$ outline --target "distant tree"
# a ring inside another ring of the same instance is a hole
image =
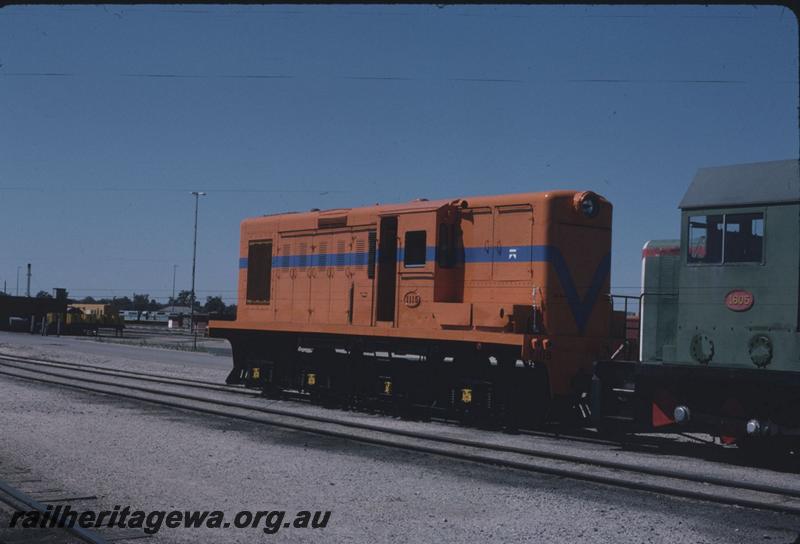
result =
[[[92,296],[87,296],[82,299],[79,302],[87,304],[91,304],[98,303]]]
[[[36,295],[36,298],[53,298],[53,297],[49,292],[42,290],[43,291],[39,291]]]
[[[133,293],[133,309],[139,311],[143,311],[148,310],[150,299],[149,294],[139,294]]]
[[[236,304],[226,305],[225,311],[222,315],[223,319],[236,320],[237,305]]]
[[[204,305],[203,310],[208,313],[214,313],[221,316],[225,312],[226,306],[224,302],[220,296],[208,296]]]
[[[118,312],[121,310],[129,310],[133,309],[133,303],[129,297],[125,296],[126,297],[115,297],[109,300],[104,298],[105,303],[109,304],[111,306],[112,312]]]
[[[190,306],[191,296],[191,290],[183,290],[179,292],[178,296],[174,298],[170,296],[168,304],[178,306]]]
[[[167,306],[173,306],[191,307],[191,290],[181,290],[177,297],[168,297]],[[208,311],[196,296],[194,307],[196,312]],[[218,297],[206,297],[209,298],[220,298]]]

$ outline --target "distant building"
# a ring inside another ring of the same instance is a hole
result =
[[[111,310],[111,306],[106,304],[92,303],[73,303],[69,305],[73,308],[79,309],[84,315],[97,317],[108,316],[112,315]]]
[[[191,315],[191,307],[187,306],[175,305],[164,305],[159,311],[167,312],[171,315]]]

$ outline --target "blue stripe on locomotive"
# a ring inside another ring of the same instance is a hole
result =
[[[569,268],[558,247],[554,246],[532,245],[526,246],[474,247],[463,248],[463,263],[488,263],[549,262],[554,268],[567,298],[567,301],[580,332],[584,330],[603,284],[610,271],[611,255],[607,254],[598,265],[587,291],[582,299],[579,295]],[[291,268],[337,266],[366,266],[368,262],[368,252],[350,252],[346,253],[274,256],[271,265],[276,268]],[[429,245],[426,249],[426,261],[431,261],[435,259],[436,248]],[[247,268],[248,259],[244,257],[239,259],[239,268]],[[402,262],[404,257],[403,248],[398,248],[398,262]]]

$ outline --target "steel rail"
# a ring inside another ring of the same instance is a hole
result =
[[[0,500],[12,507],[17,508],[18,504],[22,504],[28,508],[36,511],[44,515],[49,514],[46,506],[19,490],[14,488],[0,480]],[[79,539],[90,544],[108,544],[107,540],[95,532],[89,531],[79,526],[71,526],[67,524],[62,527],[51,527],[57,529],[62,529],[72,534]],[[3,495],[9,496],[14,499],[13,502]]]
[[[15,354],[0,353],[0,360],[4,359],[16,362],[28,362],[35,364],[58,367],[66,367],[78,369],[87,369],[112,376],[120,376],[127,375],[147,381],[221,391],[250,397],[259,396],[260,392],[255,390],[234,385],[222,385],[216,382],[161,375],[154,375],[150,373],[111,368],[95,365],[44,358],[29,357]],[[592,444],[619,445],[621,442],[605,439],[578,435],[568,432],[561,432],[542,430],[519,429],[519,433],[531,436],[537,436],[568,440],[574,442],[583,442]],[[442,417],[432,416],[432,419],[442,422],[452,422],[455,420]],[[638,439],[633,442],[639,445],[652,445],[651,441]]]
[[[120,387],[141,391],[147,393],[164,394],[193,401],[208,402],[231,407],[252,410],[264,413],[359,429],[464,446],[531,456],[554,460],[592,465],[603,468],[629,471],[705,484],[720,485],[758,492],[778,493],[800,499],[800,490],[790,489],[736,480],[700,475],[674,470],[650,467],[621,462],[590,458],[569,454],[483,442],[471,440],[389,428],[374,424],[346,421],[328,417],[242,403],[173,392],[162,391],[134,386],[123,385],[107,382],[73,377],[68,375],[50,372],[44,374],[67,379],[82,379],[88,383]],[[149,376],[128,379],[140,379],[172,385],[184,385],[174,381],[153,379]],[[242,392],[238,389],[229,390],[217,385],[219,392]],[[0,364],[9,358],[0,356]],[[106,372],[97,372],[97,374],[106,374]],[[23,370],[29,369],[14,367]],[[84,370],[80,371],[94,373]]]
[[[129,378],[123,374],[131,374],[134,379],[141,379],[145,381],[198,388],[245,395],[252,398],[259,394],[255,391],[234,386],[222,385],[212,382],[167,376],[154,376],[148,373],[131,371],[119,369],[110,369],[100,366],[41,358],[36,358],[20,356],[27,363],[49,366],[62,369],[71,368],[84,372]],[[385,432],[385,428],[362,423],[342,421],[322,416],[313,416],[281,409],[264,407],[258,409],[264,412],[285,416],[298,417],[315,420],[321,422]],[[619,442],[546,431],[520,430],[519,433],[535,437],[543,437],[563,439],[573,442],[582,442],[617,446]],[[582,462],[608,468],[619,468],[625,470],[630,466],[623,463],[619,466],[607,466],[600,460],[586,459],[581,457]],[[541,457],[559,455],[528,449],[527,454]],[[16,362],[16,355],[0,354],[0,361],[5,360]],[[450,420],[439,418],[433,418],[439,421],[445,422]],[[650,442],[638,445],[653,446]],[[507,446],[498,445],[497,448],[504,448]],[[567,461],[575,461],[575,459],[563,459]],[[431,436],[432,441],[438,437]],[[511,453],[520,453],[515,450]],[[687,479],[681,475],[681,479]]]
[[[324,417],[302,414],[180,393],[76,377],[50,372],[39,372],[56,378],[144,392],[150,394],[233,408],[375,432],[427,441],[566,462],[684,481],[699,484],[714,485],[726,488],[745,490],[792,498],[800,498],[800,491],[773,486],[711,476],[704,476],[666,469],[646,467],[613,461],[607,461],[566,454],[440,436],[353,422],[345,422]],[[623,487],[726,504],[735,504],[796,514],[800,514],[800,507],[713,494],[593,474],[572,470],[518,462],[475,454],[467,454],[372,437],[367,437],[331,430],[231,413],[213,408],[205,408],[100,389],[0,371],[3,375],[64,386],[216,415],[368,443],[441,455],[465,460],[497,465]],[[31,373],[36,371],[0,361],[0,365]]]
[[[83,372],[113,376],[124,377],[146,381],[215,390],[246,394],[252,396],[257,396],[259,392],[229,385],[222,385],[215,382],[162,375],[155,375],[148,373],[99,366],[51,359],[37,358],[4,354],[0,354],[0,361],[5,360],[15,362],[60,368],[72,368]]]
[[[252,397],[261,396],[259,391],[234,385],[222,385],[216,382],[169,376],[100,366],[45,358],[38,358],[12,354],[0,353],[0,360],[7,360],[15,362],[22,362],[59,368],[72,368],[89,373],[105,374],[110,376],[129,377],[146,381],[220,391]],[[525,435],[547,437],[585,443],[611,445],[619,445],[617,441],[560,432],[540,430],[519,429],[520,433]],[[433,416],[431,418],[441,422],[451,422],[455,420],[441,417]]]

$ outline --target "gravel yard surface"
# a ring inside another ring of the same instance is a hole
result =
[[[89,338],[43,336],[0,331],[0,351],[30,356],[39,356],[93,364],[106,364],[114,368],[121,368],[170,372],[180,375],[188,371],[195,373],[197,377],[215,379],[223,383],[232,365],[230,356],[219,356],[206,353],[197,353],[152,347],[134,346],[99,342]]]
[[[800,490],[800,461],[779,467],[760,468],[745,464],[738,452],[696,442],[677,435],[648,436],[623,446],[600,444],[593,440],[574,440],[569,437],[517,435],[460,426],[453,423],[407,421],[381,414],[333,410],[297,401],[268,400],[205,390],[197,390],[192,394],[247,403],[257,407],[267,407],[339,420],[458,438],[566,454],[586,456],[600,460],[629,463],[656,468],[665,468],[689,473],[727,478]],[[200,379],[223,384],[232,364],[230,357],[188,352],[178,352],[167,349],[139,348],[82,341],[67,337],[56,338],[0,332],[0,352],[67,361],[182,378]],[[162,385],[138,383],[147,387],[171,388]]]
[[[0,543],[5,544],[86,544],[84,542],[66,532],[65,530],[56,528],[38,529],[34,531],[18,528],[9,528],[8,526],[17,506],[13,507],[0,501]]]
[[[144,510],[223,510],[231,520],[238,510],[287,510],[287,520],[300,510],[328,510],[332,512],[327,528],[310,529],[282,528],[275,534],[266,534],[261,527],[244,529],[162,528],[151,540],[155,542],[463,542],[468,539],[508,542],[795,542],[800,532],[800,521],[795,517],[658,496],[565,479],[484,466],[203,415],[0,377],[0,406],[5,417],[0,419],[0,464],[22,466],[63,489],[92,490],[103,506],[125,505]],[[231,362],[224,357],[80,341],[0,333],[0,351],[177,375],[222,381]],[[595,444],[521,435],[513,436],[438,423],[419,424],[376,415],[327,410],[292,402],[271,402],[271,406],[435,433],[573,453],[593,452],[613,459],[657,463],[657,455],[609,449]],[[717,470],[752,478],[753,470],[716,463],[698,466],[699,461],[672,453],[660,461],[684,469]],[[796,484],[797,475],[761,470],[756,477],[781,485]]]

